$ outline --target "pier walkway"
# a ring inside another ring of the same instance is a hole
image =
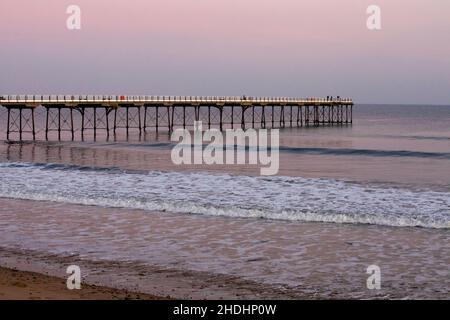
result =
[[[351,124],[353,119],[353,100],[345,98],[279,98],[241,97],[226,97],[150,96],[109,96],[87,95],[82,96],[58,95],[2,95],[0,99],[0,106],[6,109],[7,119],[0,124],[0,131],[6,126],[7,139],[23,140],[25,138],[38,139],[39,126],[45,134],[45,139],[49,139],[54,135],[60,140],[62,132],[68,132],[73,140],[79,131],[82,138],[87,130],[92,130],[95,136],[100,129],[109,136],[110,132],[116,133],[117,130],[137,130],[141,133],[151,130],[172,132],[175,128],[191,128],[195,121],[202,121],[205,127],[223,130],[227,128],[283,128],[290,127]],[[36,116],[37,111],[41,116]]]

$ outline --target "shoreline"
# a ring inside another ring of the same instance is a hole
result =
[[[170,299],[150,295],[143,293],[130,292],[130,291],[101,286],[97,286],[85,284],[78,290],[68,290],[66,286],[66,280],[64,279],[35,272],[23,271],[8,268],[0,267],[0,300],[159,300]]]
[[[38,293],[42,296],[49,295],[48,299],[82,299],[121,300],[125,299],[140,300],[169,300],[173,299],[190,300],[209,300],[270,299],[274,300],[309,299],[325,298],[307,295],[236,277],[219,274],[172,269],[156,266],[146,266],[131,262],[99,261],[87,261],[76,255],[72,256],[66,256],[0,247],[0,293],[11,290],[10,294],[0,295],[0,299],[29,299],[28,290]],[[80,265],[82,279],[81,284],[82,289],[70,291],[66,287],[66,280],[68,276],[65,272],[68,265]]]

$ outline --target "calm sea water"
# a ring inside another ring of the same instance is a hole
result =
[[[409,296],[421,296],[416,283],[430,289],[428,296],[442,297],[448,293],[450,208],[450,106],[357,105],[354,109],[354,125],[312,128],[285,128],[280,133],[280,171],[276,177],[258,177],[259,168],[252,166],[176,166],[169,160],[173,144],[167,134],[150,132],[140,137],[135,131],[126,136],[122,133],[108,139],[100,135],[95,141],[88,134],[83,141],[44,141],[0,144],[0,197],[9,211],[3,210],[1,241],[5,247],[63,254],[69,252],[84,255],[91,260],[107,258],[116,261],[140,261],[144,263],[235,275],[275,285],[296,288],[300,282],[325,294],[330,287],[339,292],[354,292],[356,297],[365,296],[365,289],[359,289],[360,279],[338,285],[332,275],[336,267],[346,274],[380,259],[385,265],[394,284],[399,275],[414,274],[411,287],[406,286]],[[71,224],[59,213],[53,212],[51,221],[44,222],[51,206],[61,208],[76,221],[87,220],[94,225],[77,232],[69,231]],[[342,236],[338,241],[364,243],[350,255],[346,250],[332,245],[336,232]],[[31,214],[26,216],[10,214],[27,206],[24,201],[36,203]],[[405,290],[403,282],[383,294],[400,297]],[[137,226],[152,234],[147,241],[133,237]],[[313,243],[329,243],[328,249],[314,248],[314,259],[307,247]],[[322,277],[297,277],[324,268]],[[386,248],[390,241],[408,244],[405,248]],[[155,218],[171,225],[172,229],[155,225]],[[217,241],[217,233],[225,229],[226,236]],[[95,246],[95,250],[86,251],[86,241]],[[5,128],[5,113],[2,109],[0,121]],[[158,250],[158,254],[147,255],[145,250]],[[64,237],[69,232],[75,245]],[[34,232],[33,223],[38,224],[40,232]],[[197,226],[186,231],[186,223]],[[410,246],[414,238],[424,240]],[[428,276],[421,273],[422,268],[428,268]],[[211,246],[205,245],[205,236],[211,241]],[[332,250],[342,253],[338,256],[331,254]],[[412,271],[408,265],[420,266]],[[398,252],[403,254],[401,258],[394,258]],[[314,235],[304,230],[316,230]],[[109,222],[99,219],[106,216]],[[246,224],[244,231],[239,224]]]

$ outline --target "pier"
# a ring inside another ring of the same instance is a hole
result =
[[[7,110],[6,123],[0,123],[0,128],[6,125],[7,139],[19,140],[44,138],[48,140],[54,138],[61,139],[64,132],[73,140],[78,133],[82,139],[87,131],[93,131],[94,138],[101,131],[107,135],[114,134],[119,130],[125,130],[127,134],[133,130],[141,134],[150,130],[171,132],[177,128],[192,128],[194,121],[202,121],[205,127],[223,130],[230,128],[285,128],[289,127],[347,125],[353,123],[353,100],[346,98],[288,98],[242,97],[144,96],[107,96],[87,95],[83,96],[39,95],[2,95],[0,99],[0,106]]]

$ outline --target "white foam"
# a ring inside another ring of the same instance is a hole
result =
[[[13,163],[2,163],[0,167],[0,197],[20,199],[53,201],[65,203],[173,212],[235,217],[276,219],[280,220],[370,224],[393,226],[416,226],[430,228],[450,228],[450,193],[429,191],[418,192],[404,189],[379,187],[370,185],[360,185],[337,180],[325,179],[309,179],[297,177],[260,177],[234,176],[222,174],[173,172],[125,173],[118,170],[87,170],[72,166]]]

